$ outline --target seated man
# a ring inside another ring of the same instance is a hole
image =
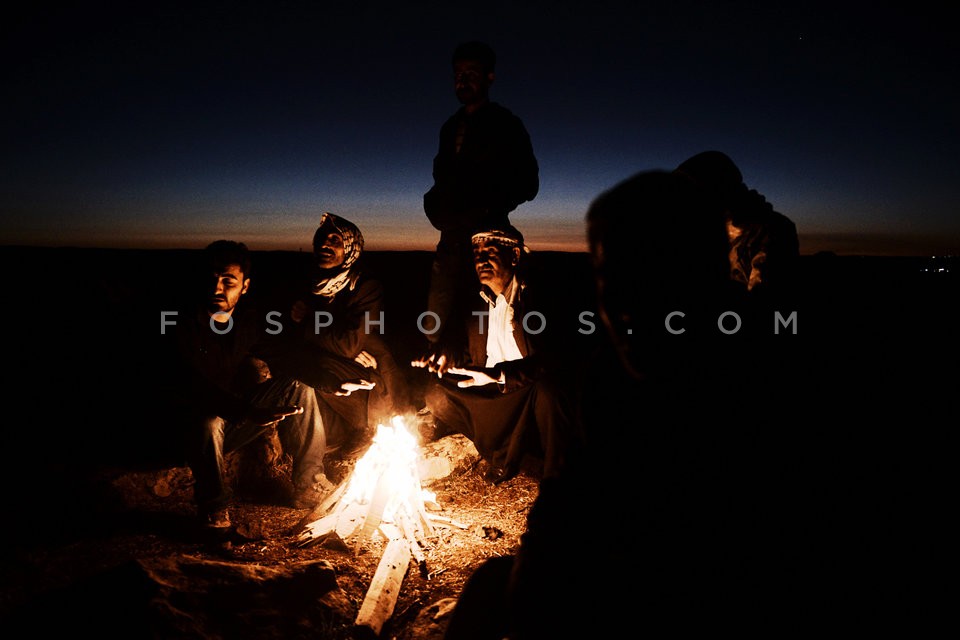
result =
[[[259,358],[258,347],[263,338],[263,316],[240,303],[250,287],[251,260],[247,247],[242,243],[219,239],[207,246],[204,252],[202,296],[196,307],[179,314],[165,331],[175,333],[176,355],[173,406],[175,418],[186,430],[186,458],[195,479],[194,496],[199,517],[204,525],[217,529],[230,528],[229,510],[233,491],[225,480],[225,455],[253,442],[276,425],[282,447],[292,458],[293,507],[312,508],[322,496],[321,490],[329,487],[324,471],[325,435],[317,401],[311,388],[292,379],[272,376],[268,363]]]
[[[495,484],[508,479],[519,471],[525,455],[529,454],[543,461],[543,475],[553,475],[561,468],[574,434],[572,408],[564,401],[571,396],[560,392],[565,367],[546,346],[548,319],[531,301],[532,290],[528,288],[522,269],[526,250],[522,234],[510,224],[476,233],[472,237],[474,265],[480,288],[469,318],[463,318],[465,344],[445,344],[438,350],[411,363],[414,367],[425,368],[437,375],[425,392],[425,401],[436,422],[438,436],[448,432],[459,432],[471,439],[488,465],[486,479]],[[445,339],[459,332],[445,331]]]
[[[394,415],[414,414],[406,380],[382,334],[385,319],[383,315],[383,285],[362,269],[363,236],[358,226],[341,217],[325,211],[313,239],[314,270],[310,274],[309,291],[292,304],[289,319],[294,328],[287,335],[286,349],[292,358],[287,360],[290,374],[315,387],[329,441],[332,446],[354,448],[368,443],[377,423],[386,423]],[[328,375],[331,371],[337,374],[331,380]]]

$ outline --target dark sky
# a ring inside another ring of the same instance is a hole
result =
[[[497,78],[490,95],[525,120],[542,169],[540,194],[511,215],[533,249],[585,249],[583,216],[593,197],[639,170],[674,167],[702,149],[722,149],[738,163],[746,181],[798,225],[803,253],[916,255],[960,252],[960,178],[956,36],[946,10],[906,2],[891,10],[872,3],[594,2],[551,2],[450,5],[431,3],[277,3],[149,3],[149,7],[105,7],[101,2],[17,9],[3,20],[4,85],[0,199],[0,245],[192,248],[224,236],[247,241],[254,249],[307,249],[322,211],[337,212],[361,226],[369,249],[432,249],[438,236],[421,211],[440,125],[458,106],[453,94],[449,55],[460,40],[486,39],[498,52]]]

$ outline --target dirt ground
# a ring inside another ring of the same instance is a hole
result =
[[[227,536],[207,536],[197,530],[192,508],[192,476],[187,468],[136,470],[103,469],[90,485],[98,487],[85,523],[67,516],[51,523],[61,535],[9,545],[4,565],[0,612],[21,621],[42,602],[54,602],[57,608],[97,576],[110,576],[112,571],[132,561],[187,557],[194,561],[219,561],[265,568],[282,568],[324,559],[335,567],[337,585],[355,611],[359,611],[383,553],[385,542],[379,537],[343,548],[331,548],[315,543],[305,545],[298,526],[311,512],[282,506],[268,496],[258,497],[254,489],[241,486],[235,506],[230,510],[234,530]],[[402,640],[441,637],[449,616],[450,598],[457,598],[468,576],[487,558],[514,553],[525,526],[527,513],[538,491],[535,469],[495,486],[482,479],[483,462],[431,483],[427,488],[437,494],[433,514],[442,516],[424,552],[423,566],[411,559],[391,616],[378,637]],[[350,638],[369,637],[368,629],[354,627],[349,619],[317,632],[310,637]],[[332,459],[328,472],[336,481],[349,475],[356,459]],[[261,493],[270,494],[270,487],[260,483]],[[144,637],[158,637],[146,631]]]
[[[270,492],[247,492],[231,512],[236,532],[226,541],[198,536],[191,501],[190,477],[177,468],[135,466],[170,442],[153,418],[149,392],[159,383],[153,360],[167,347],[157,331],[156,310],[175,308],[178,274],[187,253],[47,250],[0,252],[4,272],[11,274],[5,296],[8,312],[0,318],[10,343],[4,366],[7,374],[0,509],[0,626],[30,637],[49,637],[38,626],[59,619],[72,631],[83,627],[99,637],[144,638],[353,638],[351,624],[376,571],[385,545],[375,540],[348,551],[318,546],[300,547],[293,530],[307,511],[288,508]],[[940,442],[950,431],[942,417],[957,381],[957,282],[954,278],[931,281],[914,260],[815,256],[805,259],[800,325],[812,348],[798,360],[829,396],[844,399],[847,415],[826,406],[815,427],[828,434],[829,452],[851,447],[850,462],[895,470],[894,478],[910,478],[906,488],[893,485],[893,497],[919,496],[907,519],[923,537],[948,529],[925,525],[929,514],[940,514],[949,501],[941,475],[954,466],[945,457],[956,448]],[[143,593],[117,593],[132,582],[114,582],[129,565],[172,558],[235,564],[250,570],[295,567],[298,563],[327,562],[336,570],[336,585],[352,614],[327,627],[308,627],[305,633],[160,635],[143,628],[132,634],[109,636],[90,623],[85,607],[95,603],[111,613],[143,599]],[[497,487],[484,482],[480,465],[431,484],[442,514],[466,526],[439,527],[425,552],[425,572],[411,562],[380,638],[440,640],[447,619],[442,614],[474,570],[487,558],[515,552],[538,487],[536,473],[520,475]],[[425,290],[410,292],[411,273],[429,273],[430,253],[384,253],[374,262],[388,278],[390,325],[401,362],[410,360],[418,344],[412,322]],[[586,255],[557,253],[545,262],[562,299],[581,310],[593,292]],[[262,253],[258,281],[266,292],[304,256]],[[57,290],[57,303],[74,314],[34,313],[51,305],[50,282],[61,282],[65,273],[84,276]],[[910,538],[907,549],[935,548]],[[119,601],[99,603],[104,594]],[[796,402],[818,402],[815,395]]]

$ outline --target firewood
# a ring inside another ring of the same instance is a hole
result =
[[[381,479],[376,485],[368,506],[361,532],[361,537],[365,539],[371,537],[382,521],[384,510],[390,497],[391,489],[386,482]]]
[[[375,636],[379,635],[384,624],[392,615],[399,595],[401,584],[409,566],[410,556],[409,540],[398,538],[392,540],[387,544],[355,621],[355,625],[369,628]]]
[[[313,509],[300,520],[294,528],[295,531],[300,532],[304,530],[309,524],[319,519],[336,505],[345,491],[347,486],[347,481],[343,481],[323,500]]]
[[[453,526],[465,530],[469,528],[469,526],[454,520],[449,517],[431,514],[426,514],[427,519],[443,526]]]

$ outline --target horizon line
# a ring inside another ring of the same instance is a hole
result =
[[[105,246],[98,244],[24,244],[0,244],[0,250],[72,250],[95,251],[163,251],[177,252],[202,250],[205,245],[177,246],[162,245],[150,246]],[[840,257],[912,258],[951,257],[960,255],[959,251],[949,251],[929,253],[925,252],[863,251],[827,249],[800,251],[799,257],[815,257],[819,255],[834,255]],[[435,248],[395,246],[365,248],[364,253],[435,253]],[[287,246],[265,247],[254,247],[248,245],[253,253],[306,253],[311,250],[302,247],[294,248]],[[589,250],[563,247],[541,247],[532,249],[532,253],[556,253],[589,254]]]

